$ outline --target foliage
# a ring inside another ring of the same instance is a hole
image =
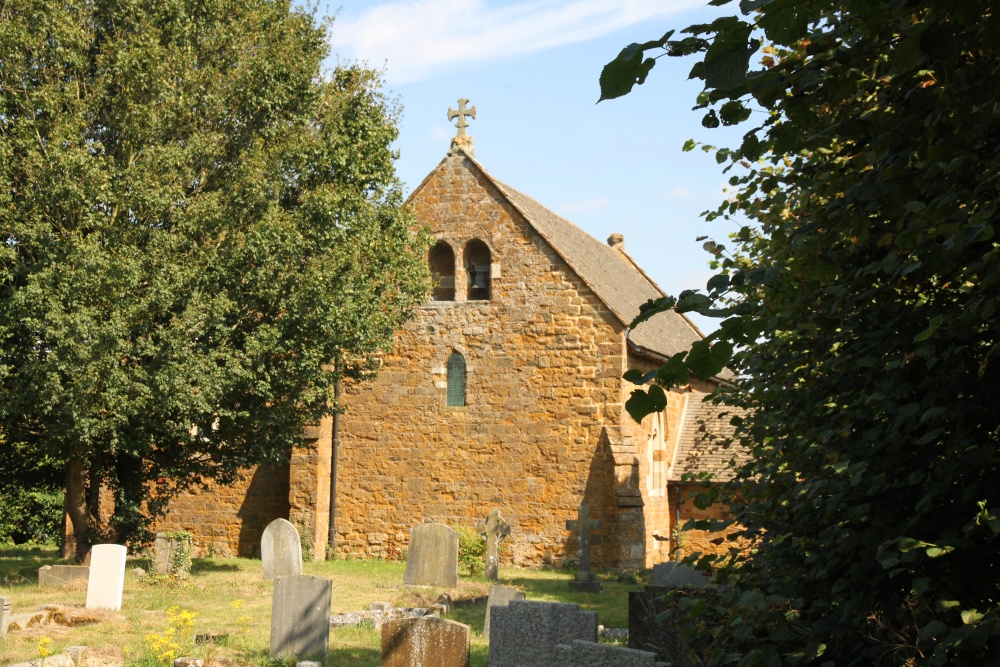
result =
[[[289,0],[166,0],[94,1],[13,0],[0,4],[0,363],[0,438],[31,461],[48,460],[67,472],[69,510],[83,555],[89,540],[142,538],[145,523],[173,492],[206,479],[231,483],[242,467],[285,459],[307,424],[332,411],[335,381],[362,379],[376,368],[378,356],[427,290],[425,235],[414,233],[393,168],[397,107],[380,92],[378,74],[357,65],[321,72],[328,50],[326,31],[307,10],[292,8]],[[114,492],[115,514],[109,524],[95,510],[101,489]],[[0,478],[20,464],[4,456]]]
[[[474,529],[467,527],[462,527],[459,531],[459,551],[458,558],[460,566],[464,567],[470,576],[482,575],[485,570],[486,546],[485,538]]]
[[[194,644],[194,621],[199,614],[182,609],[178,606],[174,606],[167,610],[167,624],[161,632],[147,634],[144,638],[144,656],[147,662],[154,664],[162,664],[171,665],[181,648]]]
[[[41,544],[56,544],[59,540],[63,523],[63,496],[61,492],[30,491],[10,485],[0,496],[0,542],[12,541],[15,545],[30,542]]]
[[[697,101],[707,128],[751,122],[738,148],[711,149],[729,173],[737,194],[705,217],[739,222],[732,249],[711,241],[705,244],[719,270],[704,294],[689,292],[648,305],[636,322],[671,305],[721,318],[721,327],[694,351],[637,380],[655,383],[629,401],[636,417],[655,409],[660,387],[728,364],[740,377],[716,399],[751,411],[737,422],[739,438],[754,454],[728,490],[742,536],[752,540],[754,550],[728,559],[736,586],[717,607],[721,621],[710,634],[710,664],[776,665],[781,664],[985,664],[1000,653],[1000,518],[999,385],[995,379],[1000,347],[1000,248],[995,239],[1000,171],[1000,16],[989,3],[863,1],[741,0],[740,13],[625,49],[602,75],[602,98],[614,98],[645,80],[659,55],[699,55],[690,75],[706,83]]]

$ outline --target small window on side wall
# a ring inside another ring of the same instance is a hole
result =
[[[455,301],[455,255],[449,244],[444,241],[439,241],[431,249],[429,253],[429,264],[434,285],[432,297],[433,301]]]
[[[489,300],[491,296],[491,255],[488,246],[480,240],[474,239],[467,244],[464,254],[464,262],[468,280],[467,291],[467,300]]]
[[[456,351],[451,354],[447,362],[447,390],[446,405],[452,407],[462,407],[466,405],[466,364],[463,356]]]

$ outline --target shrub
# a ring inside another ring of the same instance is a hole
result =
[[[43,544],[54,544],[59,541],[63,518],[63,492],[29,490],[9,488],[6,493],[0,494],[0,542],[10,541],[18,545],[31,541]]]

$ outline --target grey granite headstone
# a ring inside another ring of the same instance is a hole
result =
[[[471,634],[469,626],[450,620],[432,617],[393,620],[381,626],[381,667],[468,667],[470,662],[470,644]]]
[[[120,610],[122,601],[127,551],[126,546],[114,544],[99,544],[92,547],[86,602],[86,609],[97,609]]]
[[[573,581],[569,583],[570,589],[577,592],[599,592],[602,586],[590,568],[591,559],[590,548],[593,538],[590,531],[601,528],[601,521],[589,519],[589,507],[586,503],[579,507],[577,520],[566,520],[566,529],[577,533],[579,549],[579,560],[578,571],[575,575]]]
[[[444,524],[428,523],[411,528],[404,579],[405,584],[456,588],[458,584],[458,559],[459,533]]]
[[[630,648],[654,652],[659,660],[669,662],[675,667],[688,667],[687,649],[676,624],[677,615],[676,610],[666,606],[661,598],[672,589],[661,587],[647,586],[641,591],[630,591],[628,606],[629,632],[628,644]]]
[[[483,636],[488,639],[490,630],[490,611],[493,606],[503,606],[514,600],[525,600],[525,593],[516,588],[497,585],[495,584],[490,586],[484,623]]]
[[[264,530],[261,539],[261,554],[263,575],[266,580],[274,580],[281,576],[296,575],[302,575],[302,554],[300,536],[294,525],[284,519],[279,518],[271,522]]]
[[[557,646],[551,667],[655,667],[659,664],[654,653],[618,646],[578,640],[574,640],[568,644]]]
[[[272,603],[272,612],[270,642],[270,658],[298,657],[304,659],[319,659],[325,662],[327,658],[329,640],[332,582],[328,579],[307,575],[289,575],[278,577],[275,582]]]
[[[652,566],[652,586],[671,588],[693,587],[702,588],[709,582],[708,577],[700,571],[684,563],[669,561]]]
[[[154,547],[155,561],[154,566],[156,574],[165,575],[170,575],[172,570],[174,557],[178,548],[178,540],[169,538],[163,533],[158,533],[155,537]]]
[[[12,597],[0,596],[0,638],[5,637],[7,633],[7,628],[12,612]]]
[[[486,539],[485,568],[485,575],[489,581],[494,582],[498,581],[499,551],[499,545],[510,533],[511,528],[508,522],[503,519],[498,509],[493,509],[488,515],[486,519],[476,523],[476,530]]]
[[[38,569],[38,577],[39,587],[46,588],[44,587],[62,588],[70,586],[77,581],[87,581],[89,578],[89,566],[83,565],[45,565]]]
[[[597,611],[581,611],[577,604],[512,600],[507,606],[496,606],[491,609],[491,623],[488,667],[550,667],[556,656],[556,645],[569,644],[575,639],[597,642]]]

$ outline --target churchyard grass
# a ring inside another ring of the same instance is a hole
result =
[[[149,658],[151,645],[166,632],[171,608],[175,619],[180,610],[196,614],[188,636],[175,641],[181,645],[174,655],[229,659],[221,664],[228,666],[282,664],[267,660],[273,582],[263,580],[259,559],[194,559],[190,581],[183,587],[147,584],[133,571],[136,566],[151,571],[150,559],[129,558],[121,612],[94,612],[100,622],[76,627],[50,626],[14,631],[0,641],[0,665],[38,657],[39,639],[49,637],[48,650],[56,654],[69,645],[84,645],[100,649],[100,653],[132,667],[151,667],[168,663]],[[455,600],[483,597],[483,602],[467,606],[453,605],[446,617],[472,626],[472,666],[486,667],[488,645],[482,634],[488,581],[483,577],[462,577],[456,590],[402,587],[405,562],[339,560],[304,563],[304,573],[329,578],[333,581],[332,613],[366,610],[376,600],[407,607],[431,606],[445,591]],[[522,588],[531,600],[572,602],[599,613],[599,623],[609,627],[627,627],[627,591],[639,589],[640,585],[619,583],[612,576],[600,577],[605,588],[600,594],[569,592],[570,570],[525,570],[500,567],[500,583]],[[0,545],[0,595],[13,597],[14,614],[32,611],[47,603],[82,609],[86,599],[86,584],[82,581],[70,589],[40,589],[37,584],[37,568],[47,564],[65,564],[54,547],[17,547]],[[380,665],[380,633],[369,627],[332,628],[329,665]],[[227,636],[214,645],[195,644],[192,635],[211,633]]]

